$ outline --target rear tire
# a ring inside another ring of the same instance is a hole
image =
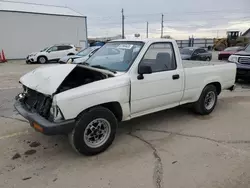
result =
[[[217,103],[218,93],[217,95],[216,87],[213,85],[207,85],[203,90],[199,99],[194,105],[194,108],[195,112],[201,115],[207,115],[211,113],[214,109]]]
[[[114,114],[109,110],[103,107],[96,107],[85,112],[81,115],[77,121],[74,129],[69,135],[69,141],[72,146],[78,153],[89,156],[98,154],[106,150],[112,143],[115,138],[116,131],[117,127],[117,120]]]

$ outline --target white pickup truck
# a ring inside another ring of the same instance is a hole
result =
[[[212,112],[216,104],[218,95],[225,89],[232,90],[234,86],[236,74],[236,65],[232,63],[225,63],[201,62],[193,61],[182,62],[178,47],[174,40],[166,39],[149,39],[145,40],[119,40],[108,42],[90,58],[87,61],[77,65],[73,64],[44,66],[36,69],[21,77],[20,81],[24,89],[22,93],[18,94],[16,98],[15,107],[19,113],[29,121],[31,126],[38,131],[46,135],[52,135],[65,134],[69,136],[73,148],[81,154],[90,155],[94,155],[104,151],[111,145],[115,137],[118,122],[125,121],[141,116],[166,109],[189,103],[193,104],[195,111],[201,115],[206,115]]]

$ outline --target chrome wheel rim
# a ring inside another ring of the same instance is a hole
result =
[[[213,107],[215,103],[215,98],[216,100],[215,93],[213,91],[209,91],[211,92],[208,92],[205,98],[204,105],[205,103],[205,107],[207,110],[211,110]]]
[[[42,57],[38,60],[40,60],[40,64],[41,62],[42,64],[46,62],[46,59],[43,57]]]
[[[102,118],[98,118],[90,122],[87,126],[84,132],[84,136],[83,137],[84,141],[88,147],[93,148],[97,148],[101,146],[107,141],[110,136],[111,132],[111,128],[110,124],[107,120]]]

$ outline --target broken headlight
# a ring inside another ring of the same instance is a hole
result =
[[[57,122],[64,119],[62,113],[60,109],[57,105],[52,105],[50,109],[50,115],[51,119],[55,122]]]

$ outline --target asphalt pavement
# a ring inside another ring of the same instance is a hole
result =
[[[224,91],[219,98],[215,111],[209,116],[197,116],[187,107],[181,107],[138,118],[120,125],[117,136],[112,146],[102,154],[92,157],[80,156],[73,151],[68,143],[67,136],[44,136],[30,128],[28,122],[16,113],[13,107],[14,98],[21,90],[18,80],[20,76],[40,65],[28,65],[22,63],[14,63],[0,64],[0,123],[1,127],[0,136],[0,187],[7,188],[28,188],[77,188],[81,187],[92,188],[169,188],[248,188],[250,184],[250,129],[249,125],[250,97],[250,83],[238,83],[235,92]]]

